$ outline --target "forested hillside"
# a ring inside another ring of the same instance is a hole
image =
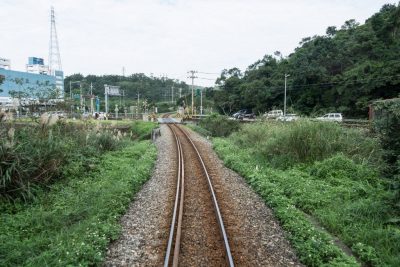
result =
[[[295,51],[287,57],[283,57],[278,51],[271,55],[266,55],[260,60],[249,66],[243,74],[237,67],[223,71],[217,82],[221,90],[214,91],[213,96],[216,105],[221,112],[229,113],[242,108],[251,108],[255,112],[263,112],[275,107],[283,108],[284,81],[285,73],[289,74],[288,81],[288,108],[303,114],[312,114],[330,111],[342,112],[348,117],[367,117],[368,111],[368,105],[372,100],[397,97],[400,93],[400,2],[397,6],[390,4],[385,5],[362,25],[352,19],[347,21],[339,28],[332,26],[327,28],[326,35],[303,38]]]
[[[108,75],[100,76],[92,75],[84,76],[80,74],[76,74],[66,77],[64,82],[66,95],[69,96],[70,88],[70,80],[73,84],[71,86],[73,94],[79,94],[80,90],[78,81],[82,81],[83,94],[88,94],[90,89],[91,82],[93,86],[93,93],[103,99],[104,99],[104,84],[119,86],[124,92],[127,100],[131,100],[136,99],[138,92],[140,95],[140,99],[146,99],[151,103],[163,101],[171,101],[171,88],[174,87],[174,94],[179,95],[179,89],[182,88],[182,94],[188,90],[188,87],[186,83],[163,77],[149,77],[141,73],[133,74],[127,77],[118,75]]]

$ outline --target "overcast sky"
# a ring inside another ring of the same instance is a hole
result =
[[[361,23],[378,11],[384,3],[398,3],[392,0],[208,0],[52,0],[0,0],[0,57],[11,59],[12,70],[24,70],[29,56],[43,57],[47,65],[48,58],[50,27],[50,5],[54,6],[56,14],[56,22],[62,65],[66,76],[74,73],[91,74],[121,74],[124,66],[126,75],[139,72],[156,76],[165,75],[188,82],[187,71],[192,69],[209,73],[218,73],[225,68],[237,67],[243,70],[266,54],[271,54],[275,51],[281,51],[284,56],[291,54],[303,37],[324,34],[328,26],[341,26],[347,19],[354,19]],[[212,85],[214,81],[198,79],[195,84]],[[199,77],[214,79],[219,75],[198,74]]]

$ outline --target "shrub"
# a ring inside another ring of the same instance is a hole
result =
[[[14,139],[11,143],[1,139],[0,144],[0,171],[1,179],[0,192],[1,196],[8,198],[21,197],[26,200],[32,197],[32,191],[37,184],[45,184],[54,179],[60,174],[61,167],[67,160],[68,155],[71,153],[69,143],[58,136],[53,134],[53,130],[45,133],[37,129],[22,128],[24,129],[17,130]]]
[[[35,189],[40,186],[49,184],[60,178],[69,170],[65,170],[66,166],[73,165],[76,170],[80,170],[91,167],[95,158],[100,156],[104,152],[118,149],[123,139],[121,132],[112,132],[106,129],[97,128],[90,124],[68,124],[60,122],[52,126],[44,125],[33,125],[16,128],[12,125],[5,123],[0,132],[0,197],[12,200],[19,198],[26,200],[33,199]],[[143,127],[139,130],[143,139],[145,135],[145,131],[151,132],[147,128]]]
[[[240,127],[240,123],[238,121],[229,119],[229,117],[216,114],[213,114],[203,120],[200,121],[200,126],[204,128],[210,132],[214,137],[225,137],[236,131],[238,131]]]
[[[235,143],[241,147],[251,148],[273,166],[281,168],[287,168],[299,163],[310,163],[316,160],[321,160],[340,152],[348,156],[358,162],[364,162],[380,168],[382,166],[381,151],[378,140],[365,136],[365,134],[356,129],[344,129],[339,125],[327,122],[315,122],[303,120],[297,122],[284,124],[266,123],[262,123],[245,125],[240,132],[236,133],[232,137]]]
[[[131,131],[134,136],[134,139],[143,140],[152,138],[151,137],[151,130],[157,127],[157,124],[152,122],[136,121],[134,122],[133,122],[130,128]]]
[[[116,239],[121,227],[119,221],[120,216],[125,212],[132,198],[146,180],[151,176],[151,172],[156,156],[156,148],[148,141],[133,143],[119,151],[111,152],[101,156],[99,168],[94,171],[83,173],[76,173],[63,181],[57,182],[49,186],[49,190],[38,192],[36,199],[32,203],[22,204],[19,209],[10,211],[6,202],[0,203],[0,208],[3,212],[0,222],[0,266],[100,266],[105,256],[105,251],[111,239]]]

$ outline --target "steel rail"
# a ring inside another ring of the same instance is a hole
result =
[[[203,168],[203,170],[207,178],[208,185],[210,193],[211,193],[214,207],[219,226],[224,242],[225,251],[227,256],[227,259],[229,266],[233,267],[234,263],[230,248],[229,242],[224,225],[222,217],[217,200],[215,192],[212,185],[211,180],[204,162],[197,148],[192,140],[186,132],[180,127],[176,126],[186,137],[188,139],[192,146],[194,148]]]
[[[170,233],[167,246],[167,249],[164,261],[164,267],[168,267],[170,259],[174,236],[176,220],[177,214],[179,217],[177,232],[177,236],[179,231],[179,238],[178,242],[180,245],[180,229],[179,229],[182,219],[182,214],[181,209],[183,209],[183,189],[183,180],[184,173],[183,156],[182,149],[180,141],[175,133],[172,129],[168,123],[168,126],[172,132],[175,138],[177,150],[178,158],[178,166],[177,185],[173,215],[170,229]],[[178,214],[179,192],[181,192],[181,203],[179,212],[179,216]],[[175,242],[174,257],[173,262],[175,262],[176,246],[177,241],[175,237]],[[178,253],[179,255],[179,250]]]

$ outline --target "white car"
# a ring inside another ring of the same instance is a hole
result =
[[[343,117],[341,113],[328,113],[321,117],[317,117],[316,120],[323,121],[340,122],[344,121],[343,120]]]
[[[295,121],[299,119],[299,116],[296,114],[286,114],[284,117],[283,115],[276,118],[277,121],[285,121],[289,122],[291,121]]]
[[[273,110],[269,111],[270,112],[264,114],[263,116],[267,118],[268,119],[272,119],[280,117],[278,116],[283,116],[283,111],[281,110]]]

